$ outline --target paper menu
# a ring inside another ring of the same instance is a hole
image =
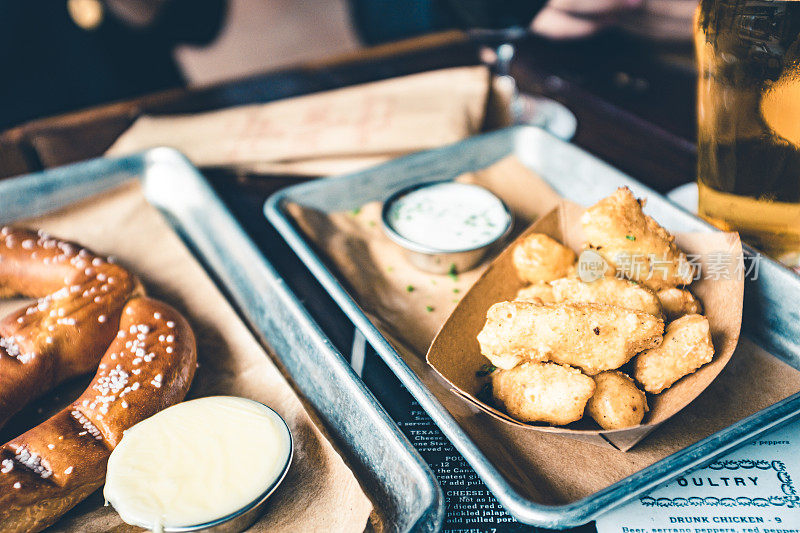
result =
[[[327,175],[361,169],[400,155],[449,144],[473,135],[483,126],[490,89],[490,72],[483,66],[467,66],[420,73],[271,102],[239,106],[188,115],[160,116],[142,116],[117,139],[105,155],[112,156],[124,155],[156,146],[171,146],[181,151],[196,165],[202,167],[224,166],[260,173],[282,173],[296,175]]]
[[[596,523],[598,533],[793,533],[800,532],[800,443],[800,422],[795,422],[763,437],[704,467],[691,472],[650,493],[614,510],[598,519]]]

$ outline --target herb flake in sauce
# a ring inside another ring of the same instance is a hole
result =
[[[491,192],[479,186],[454,182],[429,185],[412,191],[398,198],[389,206],[387,221],[391,228],[401,236],[418,244],[442,251],[457,251],[479,248],[499,238],[510,224],[510,217],[503,203]]]

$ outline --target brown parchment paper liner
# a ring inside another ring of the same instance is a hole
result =
[[[217,166],[234,167],[245,172],[318,176],[358,170],[407,153],[445,145],[477,133],[483,125],[490,88],[489,70],[483,66],[465,66],[426,72],[266,103],[248,105],[189,115],[140,117],[107,151],[107,155],[124,155],[155,146],[169,146],[181,150],[196,166]]]
[[[476,371],[488,361],[481,353],[476,337],[485,322],[486,313],[491,305],[500,301],[513,300],[518,290],[526,284],[517,276],[512,257],[514,243],[503,251],[476,282],[445,323],[428,351],[427,360],[457,391],[462,397],[490,415],[506,423],[523,427],[526,431],[551,433],[625,451],[631,448],[659,425],[692,402],[719,374],[731,358],[738,341],[742,317],[744,275],[741,244],[737,233],[715,233],[676,234],[676,242],[682,250],[697,257],[702,275],[689,287],[704,305],[704,313],[708,318],[715,350],[714,360],[694,373],[685,377],[659,395],[648,395],[649,412],[640,426],[615,430],[601,430],[586,416],[583,420],[568,427],[555,427],[522,423],[478,399],[476,395],[487,379],[476,376]],[[526,230],[517,240],[531,233],[543,233],[579,252],[584,241],[580,224],[583,207],[562,200],[557,207]]]
[[[628,452],[622,453],[615,449],[513,425],[490,416],[452,391],[453,387],[425,362],[425,355],[435,335],[462,297],[480,276],[481,268],[451,279],[447,276],[426,275],[409,266],[396,246],[383,235],[379,226],[379,204],[367,204],[357,213],[326,214],[298,206],[292,206],[291,215],[324,260],[405,361],[510,484],[524,496],[540,503],[551,504],[573,502],[596,492],[703,438],[800,391],[800,373],[743,337],[726,368],[690,406],[670,418]],[[559,199],[549,186],[511,156],[482,171],[468,174],[458,179],[483,184],[500,196],[514,212],[521,230],[556,206]],[[407,285],[414,285],[415,291],[407,292]],[[427,304],[435,309],[426,312]]]
[[[201,267],[157,211],[146,202],[137,183],[132,184],[53,214],[21,223],[85,245],[102,254],[112,255],[141,278],[149,294],[176,307],[187,317],[197,337],[199,365],[188,398],[216,395],[232,395],[250,398],[271,406],[286,420],[293,434],[295,449],[293,463],[285,480],[272,496],[265,515],[253,527],[252,531],[364,531],[373,507],[349,469],[309,416],[294,391]],[[52,531],[140,531],[123,523],[111,507],[104,507],[102,495],[98,492],[74,509],[53,527]],[[44,412],[60,408],[72,397],[68,392],[59,391],[60,401],[44,407]],[[19,307],[19,302],[0,301],[0,316]],[[83,382],[75,395],[86,387]]]
[[[383,323],[383,327],[420,354],[424,354],[438,330],[468,288],[479,278],[482,267],[460,274],[456,279],[428,274],[417,269],[407,262],[401,249],[387,239],[380,228],[380,202],[356,206],[358,211],[327,215],[295,205],[287,206],[301,227],[324,251],[343,274],[359,297],[359,302],[366,311]],[[529,225],[532,220],[550,210],[560,199],[546,183],[536,177],[516,159],[508,158],[484,170],[459,177],[459,181],[480,184],[504,199],[515,218],[515,229],[517,233]],[[529,202],[529,198],[537,198],[539,202]],[[519,190],[525,191],[525,195],[518,195]]]

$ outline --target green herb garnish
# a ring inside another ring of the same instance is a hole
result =
[[[409,293],[413,292],[415,289],[416,288],[412,285],[407,285],[406,290]]]
[[[459,288],[455,288],[451,291],[456,294],[460,293],[460,289]]]
[[[458,275],[455,263],[451,263],[449,270],[447,275],[454,281],[458,281]]]
[[[497,369],[493,364],[488,363],[481,366],[480,370],[477,371],[476,374],[477,377],[483,377],[487,376],[493,372]]]
[[[627,239],[631,241],[635,241],[636,239],[637,238],[633,235],[626,235],[626,239]]]
[[[430,305],[427,305],[425,309],[426,309],[427,312],[432,312],[434,311],[434,307]]]

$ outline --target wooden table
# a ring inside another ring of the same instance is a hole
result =
[[[694,178],[694,74],[690,69],[663,61],[659,50],[620,36],[611,35],[591,41],[572,44],[556,44],[534,39],[521,43],[513,71],[523,90],[547,95],[566,104],[578,116],[579,128],[574,142],[642,181],[662,191]],[[178,89],[61,116],[35,121],[0,134],[0,178],[98,156],[140,115],[192,112],[248,103],[263,102],[439,68],[478,63],[478,46],[457,33],[445,33],[363,51],[329,61],[309,64],[198,90]]]
[[[661,51],[618,36],[608,36],[589,42],[563,45],[533,39],[519,44],[518,59],[512,69],[523,91],[544,94],[565,103],[578,117],[578,132],[573,142],[663,193],[695,178],[694,119],[694,71],[676,61],[665,62]],[[0,177],[7,177],[98,156],[141,114],[193,112],[255,102],[262,102],[450,66],[478,64],[479,45],[458,34],[448,33],[362,51],[347,57],[266,74],[201,90],[179,89],[26,124],[0,134]],[[262,205],[267,196],[279,187],[297,179],[234,176],[224,171],[204,172],[242,224],[340,350],[349,354],[353,339],[353,326],[262,216]],[[413,401],[396,382],[391,403],[383,404],[396,421]],[[513,524],[502,531],[529,530]],[[590,524],[579,531],[595,531]]]

